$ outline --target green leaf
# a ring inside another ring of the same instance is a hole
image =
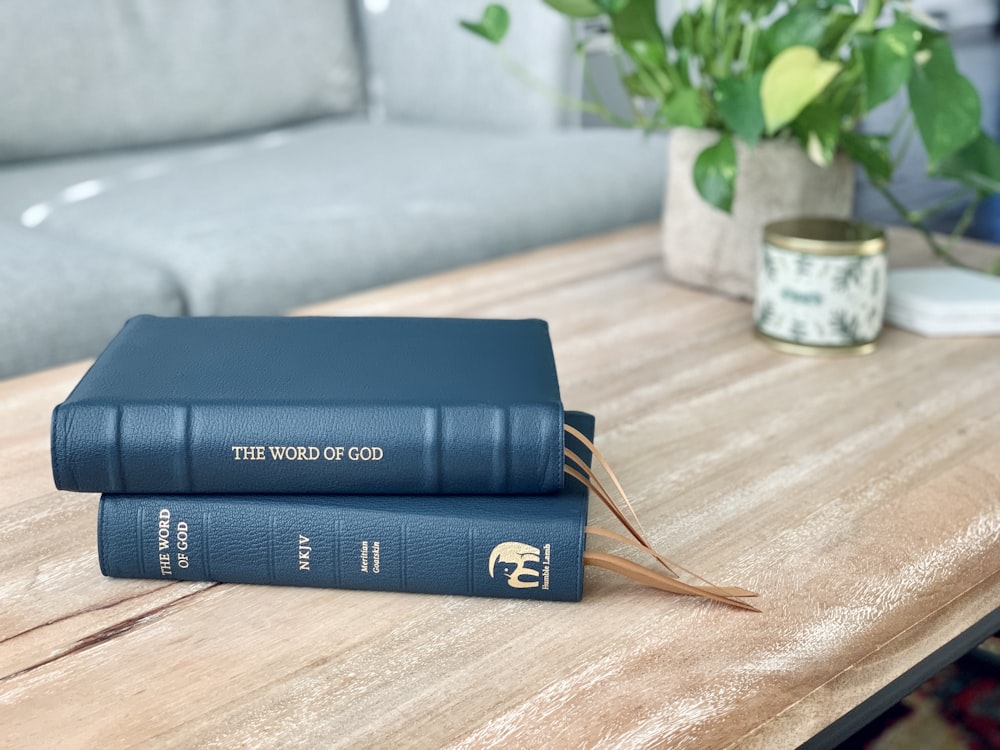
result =
[[[704,14],[701,8],[698,8],[695,12],[687,11],[682,12],[675,23],[670,36],[674,47],[680,51],[690,52],[694,48],[695,42],[695,30],[704,18]]]
[[[694,41],[694,53],[706,60],[711,60],[718,52],[720,45],[720,41],[717,34],[713,17],[703,6],[701,10],[701,22],[695,26]]]
[[[822,39],[817,46],[821,56],[829,58],[835,56],[851,26],[857,21],[857,15],[853,13],[852,9],[849,4],[845,8],[837,7],[828,14]]]
[[[760,92],[767,133],[773,134],[797,117],[802,110],[818,96],[842,69],[841,63],[822,60],[814,48],[803,46],[794,46],[783,51],[769,64],[763,75]]]
[[[981,131],[978,137],[959,151],[944,158],[933,171],[932,175],[954,180],[977,190],[989,193],[1000,193],[1000,145]]]
[[[651,98],[655,98],[658,92],[652,86],[648,76],[640,75],[637,71],[623,76],[622,81],[629,95],[637,97]]]
[[[614,15],[622,11],[630,0],[593,0],[601,9],[605,14]]]
[[[970,82],[957,70],[951,49],[946,38],[938,38],[918,53],[909,82],[910,102],[917,126],[932,166],[970,143],[980,132],[981,107],[978,94]]]
[[[758,73],[744,78],[728,78],[717,81],[714,97],[721,117],[725,125],[750,146],[755,145],[763,133],[765,126],[760,94],[760,87],[763,74]]]
[[[703,150],[696,159],[694,167],[694,179],[697,190],[704,200],[723,211],[731,213],[734,194],[737,165],[735,148],[729,134],[723,134],[718,143]]]
[[[656,16],[656,0],[631,0],[623,9],[611,18],[613,34],[635,63],[654,67],[663,64],[666,60],[665,41]]]
[[[705,126],[707,118],[705,103],[699,90],[692,88],[679,89],[669,97],[660,108],[660,112],[672,126],[685,126],[695,128],[700,128]]]
[[[776,56],[787,48],[799,45],[818,47],[823,38],[826,19],[828,12],[815,7],[800,4],[795,6],[775,21],[765,32],[765,42],[772,56]]]
[[[865,85],[867,93],[865,107],[867,111],[888,100],[904,86],[910,77],[915,52],[921,37],[920,27],[908,18],[902,18],[893,25],[882,30],[873,35],[862,35],[858,37],[858,45],[862,56]]]
[[[864,111],[864,103],[866,92],[863,79],[864,71],[860,53],[856,48],[850,50],[849,56],[842,60],[843,69],[817,98],[817,102],[835,103],[842,122],[858,123]],[[854,125],[844,125],[848,128]]]
[[[868,33],[874,30],[875,24],[882,11],[883,4],[883,0],[867,0],[861,13],[858,17],[856,29],[857,33]]]
[[[806,107],[792,125],[793,130],[805,146],[807,154],[811,161],[819,166],[824,167],[832,163],[839,144],[841,133],[840,115],[837,107],[829,103],[816,102]]]
[[[604,12],[599,4],[593,0],[542,0],[548,5],[560,13],[573,18],[588,18],[598,16]]]
[[[864,168],[870,181],[876,185],[883,185],[889,182],[892,176],[893,168],[889,145],[889,136],[868,135],[850,132],[842,134],[841,141],[841,148],[850,158]]]
[[[478,35],[494,44],[499,44],[507,33],[510,22],[509,13],[504,6],[497,4],[490,4],[485,9],[481,20],[477,22],[460,21],[461,26],[472,33]]]
[[[749,0],[742,5],[741,12],[749,12],[751,18],[756,19],[766,18],[771,15],[778,3],[784,0]]]

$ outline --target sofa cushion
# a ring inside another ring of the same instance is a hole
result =
[[[176,285],[168,274],[141,260],[103,252],[78,241],[64,241],[5,222],[0,222],[0,378],[95,355],[111,339],[127,318],[140,313],[175,315],[182,312],[182,301]]]
[[[0,214],[34,227],[33,231],[107,247],[170,271],[182,288],[189,314],[273,313],[366,287],[655,218],[660,210],[665,159],[663,138],[610,129],[510,134],[332,121],[201,148],[158,150],[0,170]]]
[[[362,75],[353,32],[353,7],[348,0],[71,0],[7,0],[0,4],[0,162],[224,134],[355,110],[361,103]]]

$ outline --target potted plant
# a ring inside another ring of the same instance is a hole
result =
[[[1000,146],[980,130],[980,98],[971,83],[957,70],[948,37],[903,0],[870,0],[858,11],[846,0],[693,0],[667,28],[658,19],[655,0],[544,0],[551,8],[573,19],[592,19],[582,25],[578,50],[585,51],[595,34],[611,37],[611,53],[632,103],[632,117],[616,116],[597,98],[578,104],[615,122],[648,130],[671,129],[669,179],[664,220],[664,251],[668,272],[679,280],[751,298],[756,250],[765,223],[797,215],[849,216],[853,195],[853,163],[857,163],[903,218],[923,233],[937,254],[955,264],[949,242],[934,237],[926,222],[936,212],[965,201],[969,204],[953,234],[963,234],[983,196],[1000,192]],[[944,203],[920,210],[907,209],[889,187],[894,170],[916,137],[926,150],[928,175],[955,182],[956,190]],[[893,129],[882,134],[863,131],[864,116],[905,88],[909,96]],[[493,3],[478,21],[462,23],[470,31],[499,45],[511,21],[506,8]]]

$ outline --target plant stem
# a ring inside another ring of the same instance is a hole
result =
[[[863,22],[869,20],[866,16],[869,15],[869,8],[874,8],[872,21],[877,20],[883,8],[883,4],[882,0],[867,0],[860,9],[854,22],[849,25],[842,35],[833,49],[839,50],[850,44],[853,39],[857,34]]]
[[[585,91],[591,101],[601,108],[602,112],[611,112],[603,98],[591,74],[591,68],[588,61],[588,55],[585,40],[580,39],[577,32],[578,27],[576,23],[572,23],[571,29],[574,45],[581,62],[581,72]],[[630,95],[626,92],[626,96],[633,114],[635,124],[645,128],[645,119],[635,106]],[[615,48],[613,47],[609,56],[617,62],[615,55]],[[617,68],[620,76],[621,69]]]
[[[956,238],[963,236],[973,221],[976,211],[981,202],[985,196],[983,192],[977,191],[960,217],[949,237],[949,249]]]
[[[615,125],[625,128],[632,128],[636,124],[617,115],[601,103],[583,100],[563,93],[554,89],[508,55],[502,47],[498,47],[497,51],[504,66],[524,84],[558,106],[569,110],[590,113],[601,117]]]
[[[728,30],[728,37],[724,49],[723,63],[721,71],[723,78],[732,74],[733,62],[736,58],[740,43],[743,35],[742,28],[738,25],[733,28]]]
[[[652,123],[645,115],[637,104],[632,93],[625,86],[625,92],[627,100],[636,122],[641,127],[648,132],[652,129]],[[616,69],[620,81],[625,81],[627,74],[619,49],[615,45],[612,49],[609,55]]]
[[[898,136],[901,129],[909,120],[910,111],[907,107],[902,108],[898,117],[897,117],[889,134],[889,140],[892,141]]]
[[[906,116],[904,122],[905,131],[902,136],[902,142],[896,157],[892,162],[892,171],[895,171],[903,161],[909,150],[915,133],[915,128],[913,122],[912,117]],[[909,115],[908,111],[903,114]]]
[[[962,199],[970,196],[969,190],[965,188],[960,188],[949,196],[923,209],[909,212],[911,220],[922,220],[939,212],[961,201]]]
[[[977,191],[975,199],[970,202],[944,244],[942,244],[920,215],[923,212],[915,212],[909,211],[887,186],[875,184],[876,188],[888,201],[902,218],[922,235],[936,256],[940,258],[950,265],[975,270],[982,270],[962,262],[954,256],[952,250],[956,239],[963,235],[970,225],[976,210],[983,197],[983,193]],[[990,268],[989,273],[1000,273],[1000,263],[994,268]]]
[[[740,67],[742,72],[749,69],[750,62],[757,36],[758,26],[755,19],[743,27],[739,58]]]
[[[861,75],[860,71],[855,67],[845,67],[829,86],[827,96],[830,103],[840,114],[840,118],[845,118],[852,123],[857,116],[855,112],[844,112],[844,104]]]

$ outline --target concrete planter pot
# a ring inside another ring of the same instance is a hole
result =
[[[854,169],[851,160],[839,158],[830,167],[820,168],[810,161],[796,141],[761,141],[754,150],[737,141],[738,170],[732,214],[727,214],[707,204],[698,193],[692,180],[694,162],[702,150],[718,141],[717,131],[675,128],[671,132],[668,156],[667,188],[663,219],[663,258],[668,277],[681,283],[746,300],[753,299],[757,255],[762,242],[763,227],[773,221],[804,216],[851,218],[854,190]]]

